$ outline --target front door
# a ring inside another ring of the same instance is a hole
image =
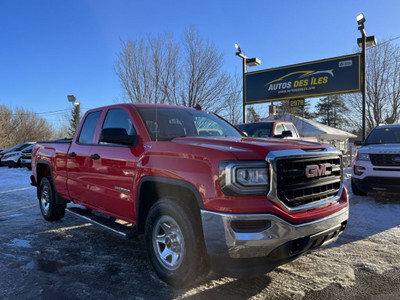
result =
[[[136,213],[134,203],[136,168],[138,157],[137,149],[131,146],[119,144],[103,143],[100,142],[92,146],[90,152],[90,159],[88,167],[90,178],[90,188],[92,195],[101,205],[104,210],[118,218],[134,221]],[[128,135],[136,135],[132,120],[128,112],[122,108],[109,109],[103,122],[102,129],[109,128],[113,128],[124,129]]]

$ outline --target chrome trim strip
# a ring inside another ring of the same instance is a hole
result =
[[[118,191],[126,193],[130,193],[131,191],[129,189],[121,188],[123,187],[114,186],[114,189]]]
[[[270,189],[267,195],[268,199],[277,203],[281,206],[286,210],[290,212],[298,212],[322,207],[330,204],[339,200],[341,196],[343,189],[343,163],[340,167],[341,171],[341,181],[339,190],[338,195],[328,199],[314,202],[296,207],[292,208],[288,206],[279,199],[277,192],[277,162],[281,159],[286,159],[309,158],[314,156],[329,157],[334,157],[338,156],[342,159],[342,153],[340,150],[333,148],[327,148],[323,151],[305,151],[301,149],[286,150],[278,151],[273,151],[269,152],[265,159],[269,163],[270,173]]]

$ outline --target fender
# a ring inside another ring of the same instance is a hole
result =
[[[149,199],[142,197],[149,191],[145,191],[147,183],[155,184],[160,186],[160,192],[161,194],[166,192],[165,187],[168,186],[172,188],[167,191],[171,191],[172,195],[176,189],[181,189],[189,191],[196,201],[197,206],[199,209],[204,209],[204,204],[200,194],[196,187],[192,184],[188,182],[182,180],[164,177],[150,176],[146,176],[141,179],[137,195],[137,221],[136,223],[138,232],[143,232],[147,213],[154,202],[154,199]],[[172,187],[176,188],[174,191]],[[158,192],[153,190],[152,192]],[[187,194],[188,196],[191,194]]]
[[[47,166],[50,173],[52,187],[53,187],[56,199],[56,203],[59,204],[63,204],[67,203],[67,200],[61,197],[58,193],[56,187],[54,183],[52,170],[51,163],[47,161],[43,160],[38,160],[36,166],[36,177],[37,183],[36,181],[37,189],[37,198],[39,199],[40,197],[39,192],[40,184],[39,175],[37,174],[38,166],[41,165],[45,165]],[[43,177],[45,177],[46,176],[41,176],[40,179]]]

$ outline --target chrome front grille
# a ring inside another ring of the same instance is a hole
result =
[[[328,151],[308,152],[294,151],[293,153],[303,155],[292,155],[284,156],[285,151],[276,156],[271,159],[266,158],[271,164],[273,177],[271,189],[268,195],[269,198],[282,204],[288,211],[298,211],[316,208],[326,205],[338,200],[340,197],[343,185],[342,182],[342,158],[341,153],[337,150],[333,149]]]

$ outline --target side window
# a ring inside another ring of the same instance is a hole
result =
[[[292,132],[292,136],[293,138],[297,138],[298,137],[295,128],[294,130],[294,126],[291,124],[285,124],[285,130],[289,130],[288,131],[290,130]]]
[[[101,114],[101,111],[97,111],[92,113],[88,114],[84,122],[79,138],[78,143],[85,144],[91,144],[93,139],[96,127]]]
[[[112,128],[125,130],[127,135],[131,136],[136,135],[136,132],[132,123],[132,121],[130,117],[126,111],[122,109],[110,109],[107,114],[103,125],[102,129]]]
[[[283,126],[282,124],[278,124],[277,126],[276,124],[275,131],[275,135],[281,135],[284,130]]]

